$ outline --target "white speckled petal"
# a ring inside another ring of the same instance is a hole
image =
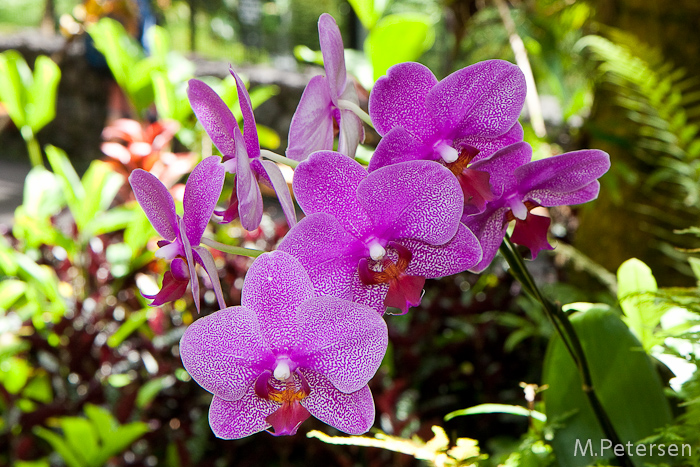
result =
[[[186,183],[183,202],[183,218],[188,239],[191,245],[195,246],[200,244],[201,238],[209,222],[222,190],[225,175],[225,171],[219,156],[211,156],[201,161],[192,171]]]
[[[315,418],[347,434],[356,435],[365,433],[373,426],[375,415],[375,405],[368,385],[355,392],[346,394],[335,388],[330,381],[319,373],[312,371],[300,370],[307,380],[311,389],[309,396],[300,402]]]
[[[275,354],[286,353],[297,346],[296,314],[300,304],[314,296],[313,285],[307,273],[298,259],[283,251],[278,250],[260,255],[252,264],[246,275],[242,292],[241,304],[255,312],[259,320],[262,334],[265,340]]]
[[[524,133],[522,126],[519,122],[516,122],[511,129],[504,134],[493,138],[483,137],[476,135],[469,135],[463,138],[459,138],[454,141],[455,148],[459,148],[460,145],[465,144],[480,150],[471,162],[474,163],[482,160],[488,157],[497,151],[510,145],[523,141]]]
[[[316,213],[305,217],[287,233],[277,249],[287,252],[299,260],[309,275],[317,295],[330,295],[351,300],[351,287],[353,276],[356,272],[359,259],[366,254],[364,245],[357,239],[345,231],[336,218],[326,213]]]
[[[470,165],[470,169],[486,172],[490,175],[489,180],[493,194],[498,198],[506,191],[514,188],[516,180],[514,173],[516,169],[528,163],[532,156],[532,149],[528,143],[520,142],[509,146],[500,150],[488,157]]]
[[[357,188],[357,197],[374,223],[373,231],[377,237],[387,239],[413,238],[432,244],[442,244],[448,241],[455,235],[463,209],[464,197],[456,178],[447,168],[436,162],[419,160],[390,165],[372,172]]]
[[[216,93],[216,92],[203,82],[192,78],[188,83],[188,87],[187,92],[190,104],[197,118],[202,125],[214,144],[224,156],[232,157],[236,157],[236,148],[234,140],[235,136],[234,132],[238,129],[238,125],[229,108]]]
[[[368,170],[370,173],[380,168],[397,163],[415,160],[437,160],[439,157],[428,144],[427,146],[411,135],[402,127],[395,127],[386,134],[380,141],[369,163]]]
[[[515,177],[518,183],[518,192],[522,194],[524,199],[530,199],[544,206],[553,206],[584,203],[597,197],[598,191],[590,185],[610,168],[609,154],[599,150],[581,150],[531,162],[518,168],[515,172]]]
[[[237,198],[239,203],[238,208],[242,226],[247,230],[251,231],[256,229],[259,225],[261,221],[263,212],[263,204],[262,197],[259,186],[251,165],[251,159],[248,158],[242,138],[240,136],[236,141],[239,157],[236,158],[236,178],[235,178]],[[257,162],[254,158],[252,161]]]
[[[260,398],[255,393],[253,384],[243,397],[236,401],[227,401],[218,397],[214,396],[209,411],[209,424],[216,437],[229,440],[242,438],[267,429],[271,426],[265,419],[277,410],[281,404]]]
[[[278,165],[274,162],[266,160],[262,160],[261,163],[277,196],[288,224],[291,228],[297,223],[295,207],[290,192],[289,187]]]
[[[275,357],[268,348],[263,338],[258,320],[254,311],[245,307],[238,306],[224,309],[198,319],[187,328],[181,339],[179,350],[184,367],[197,383],[208,391],[223,399],[233,401],[240,399],[254,382],[259,374],[274,363]]]
[[[260,149],[255,119],[253,114],[252,105],[248,92],[240,77],[230,67],[229,71],[236,81],[239,105],[242,113],[244,126],[243,131],[243,135],[247,152],[250,158],[260,158]]]
[[[179,228],[177,224],[177,217],[173,199],[166,187],[152,174],[142,169],[136,169],[129,175],[129,182],[136,198],[151,223],[157,232],[166,240],[171,241],[175,239]]]
[[[504,134],[515,124],[522,109],[526,93],[525,77],[518,67],[508,62],[500,60],[487,60],[464,68],[453,73],[441,81],[431,90],[426,99],[426,105],[437,127],[454,138],[470,135],[476,135],[484,137],[495,137]]]
[[[358,238],[362,238],[368,231],[371,225],[370,219],[358,201],[356,190],[362,180],[367,176],[367,172],[359,163],[340,153],[329,151],[320,151],[313,154],[296,168],[293,181],[293,191],[298,203],[307,215],[322,212],[330,214],[338,220],[345,230]]]
[[[286,151],[286,156],[294,160],[301,161],[306,159],[311,153],[321,150],[332,150],[334,137],[333,114],[331,110],[332,102],[326,77],[322,76],[315,76],[310,81],[304,91],[291,121],[288,139],[288,147]]]
[[[369,102],[369,114],[376,131],[383,136],[399,125],[421,141],[437,131],[432,119],[425,104],[428,94],[438,81],[430,70],[422,64],[411,62],[397,64],[389,68],[386,75],[377,80],[370,95]]]
[[[486,269],[496,255],[505,235],[507,228],[506,215],[509,210],[507,207],[498,207],[493,209],[488,209],[483,213],[463,218],[464,223],[474,234],[478,238],[481,245],[483,254],[482,258],[470,271],[478,273]]]
[[[407,274],[430,278],[439,278],[465,271],[474,266],[482,259],[481,247],[476,237],[467,227],[460,223],[457,233],[454,238],[445,244],[436,246],[415,240],[403,240],[397,241],[412,252],[412,258],[406,271]]]
[[[299,307],[297,314],[297,324],[299,332],[299,347],[292,357],[301,367],[321,373],[338,389],[345,393],[355,392],[367,384],[377,371],[385,354],[388,342],[387,327],[381,316],[369,307],[331,296],[311,298]]]

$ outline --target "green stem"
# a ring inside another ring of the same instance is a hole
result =
[[[26,127],[22,129],[21,133],[25,140],[29,156],[30,161],[33,167],[39,166],[43,167],[43,158],[40,146],[36,138],[33,133],[29,127]]]
[[[364,122],[369,126],[374,129],[370,116],[365,112],[356,104],[352,102],[347,100],[342,99],[338,101],[338,108],[345,110],[350,110],[354,113]]]
[[[262,149],[261,152],[261,156],[273,161],[290,166],[294,169],[298,166],[300,162],[280,155],[270,151]]]
[[[544,297],[526,266],[517,248],[511,242],[507,235],[500,250],[509,265],[514,276],[523,286],[524,290],[539,302],[542,306],[576,365],[582,382],[582,388],[587,397],[605,435],[615,446],[622,443],[610,419],[595,392],[590,370],[582,345],[567,315],[559,305],[553,303]],[[622,466],[627,467],[635,466],[624,451],[621,456],[617,456]]]
[[[202,243],[220,251],[237,255],[245,256],[254,258],[264,253],[264,251],[253,249],[246,248],[227,245],[205,237],[202,237],[201,242]]]

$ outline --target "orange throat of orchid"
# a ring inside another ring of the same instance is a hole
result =
[[[258,378],[255,384],[255,391],[258,396],[264,399],[281,404],[277,410],[268,416],[266,420],[272,427],[267,431],[275,436],[294,435],[302,423],[310,417],[310,413],[301,403],[311,392],[308,383],[302,374],[297,370],[281,383],[269,370],[262,373]]]

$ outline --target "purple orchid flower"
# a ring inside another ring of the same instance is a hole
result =
[[[149,299],[154,299],[150,306],[158,306],[177,299],[183,295],[190,280],[194,278],[191,288],[197,310],[199,313],[199,286],[195,270],[195,263],[200,264],[206,271],[211,281],[220,309],[225,307],[222,291],[213,258],[209,250],[200,246],[201,239],[221,193],[225,174],[224,169],[218,157],[210,157],[203,160],[193,169],[186,183],[183,202],[184,206],[183,217],[177,216],[174,202],[166,187],[152,174],[141,169],[134,170],[128,178],[135,196],[154,228],[165,239],[158,242],[160,248],[155,256],[171,260],[171,270],[165,273],[161,290],[155,295],[143,295]]]
[[[505,182],[499,189],[499,198],[489,202],[484,212],[476,214],[465,213],[462,220],[480,240],[484,258],[470,270],[474,272],[481,272],[487,267],[495,256],[504,237],[510,221],[515,220],[516,224],[511,239],[515,243],[526,246],[530,249],[533,260],[542,249],[553,249],[547,239],[547,233],[550,223],[550,218],[531,214],[531,210],[539,206],[549,207],[580,204],[596,199],[601,185],[597,180],[610,168],[609,154],[599,150],[580,150],[530,162],[531,149],[527,143],[520,143],[500,150],[489,159],[498,160],[511,160],[511,164],[517,166],[510,177],[501,179]],[[526,163],[520,164],[524,159]]]
[[[224,166],[228,172],[236,174],[236,187],[233,191],[229,207],[224,211],[217,211],[216,214],[222,216],[225,224],[240,216],[242,226],[249,231],[257,228],[262,218],[263,204],[258,181],[265,183],[275,190],[287,221],[291,228],[296,222],[296,214],[289,189],[279,168],[274,162],[262,159],[250,98],[239,76],[231,69],[231,73],[236,80],[240,106],[243,115],[244,129],[242,134],[232,113],[220,97],[207,84],[192,78],[188,84],[188,96],[195,115],[223,156]]]
[[[288,232],[278,248],[299,259],[308,272],[316,288],[323,293],[369,305],[382,314],[387,306],[397,307],[404,313],[411,307],[419,304],[425,278],[437,278],[463,271],[475,265],[482,258],[478,240],[460,221],[463,204],[462,193],[454,176],[443,165],[430,161],[413,161],[389,166],[369,174],[359,163],[338,153],[319,150],[296,168],[293,186],[297,201],[308,216]]]
[[[392,66],[385,75],[376,82],[369,99],[369,113],[376,130],[383,137],[372,158],[368,168],[370,172],[382,167],[403,161],[423,159],[441,161],[448,164],[457,161],[461,148],[467,145],[478,150],[469,162],[476,162],[511,144],[522,141],[524,132],[517,120],[522,108],[526,93],[525,77],[517,66],[501,60],[489,60],[472,65],[455,72],[439,82],[428,68],[418,63],[403,63]],[[482,181],[480,186],[488,188]]]
[[[346,100],[358,105],[359,100],[352,80],[347,77],[342,38],[338,27],[332,15],[323,13],[318,22],[320,44],[326,76],[317,76],[311,79],[302,96],[291,122],[286,153],[287,157],[299,161],[305,160],[311,153],[320,150],[333,150],[334,121],[338,124],[339,130],[338,152],[354,158],[357,147],[360,141],[364,140],[364,130],[361,120],[350,110],[339,107],[339,100]]]
[[[241,306],[226,308],[199,319],[187,328],[180,342],[180,354],[185,368],[197,383],[214,395],[209,413],[210,425],[217,437],[234,440],[272,427],[272,435],[294,435],[301,423],[311,415],[341,431],[351,434],[363,434],[373,425],[375,413],[373,398],[367,384],[380,365],[388,344],[387,328],[382,318],[369,307],[330,296],[316,296],[312,282],[300,262],[287,253],[276,251],[259,256],[247,273],[242,291]]]

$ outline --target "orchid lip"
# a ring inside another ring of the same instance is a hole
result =
[[[517,198],[512,198],[508,201],[508,205],[516,219],[525,220],[529,211],[527,206],[523,202],[523,201]]]
[[[171,243],[162,247],[155,252],[155,256],[159,258],[170,259],[177,257],[180,253],[181,248],[180,247],[179,242],[175,241]]]
[[[452,163],[458,160],[459,155],[458,151],[445,141],[441,140],[435,145],[434,150],[438,153],[445,163]]]

